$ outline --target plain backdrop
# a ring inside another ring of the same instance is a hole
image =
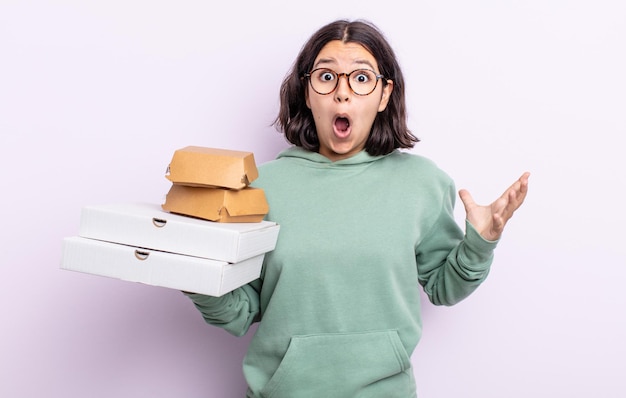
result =
[[[77,234],[81,207],[88,204],[143,201],[161,203],[170,185],[163,175],[175,149],[194,145],[253,151],[258,164],[271,159],[288,144],[271,125],[278,108],[278,88],[305,40],[319,27],[339,17],[369,19],[383,30],[396,51],[405,75],[410,128],[423,140],[412,151],[433,159],[481,203],[490,203],[526,170],[532,172],[529,198],[510,222],[498,247],[491,275],[475,294],[452,308],[423,304],[424,336],[412,358],[420,398],[624,397],[626,358],[624,191],[626,175],[623,144],[626,128],[626,3],[619,0],[439,1],[219,1],[54,1],[2,0],[0,7],[0,162],[2,179],[0,245],[0,397],[243,397],[246,388],[240,365],[253,331],[240,339],[205,324],[189,300],[178,291],[60,270],[61,238]],[[461,206],[457,208],[460,224],[465,216]]]

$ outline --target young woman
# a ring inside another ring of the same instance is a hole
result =
[[[435,305],[452,305],[469,296],[487,277],[497,242],[507,221],[526,197],[528,181],[527,172],[490,206],[477,206],[467,191],[459,191],[467,213],[465,234],[455,222],[453,212],[456,193],[453,181],[430,160],[400,150],[412,147],[419,140],[407,129],[403,76],[393,51],[379,30],[367,22],[338,20],[323,27],[307,41],[281,88],[281,104],[277,125],[294,146],[281,153],[276,160],[259,166],[259,177],[253,185],[264,189],[271,208],[267,218],[280,224],[281,230],[276,249],[266,255],[262,278],[219,298],[188,294],[207,322],[243,336],[254,321],[261,321],[244,360],[244,373],[249,387],[247,397],[339,397],[416,397],[416,391],[410,357],[421,335],[419,284]]]

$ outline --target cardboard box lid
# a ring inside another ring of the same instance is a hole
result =
[[[66,237],[63,241],[61,269],[114,278],[134,282],[215,296],[220,296],[260,277],[264,255],[259,255],[235,264],[214,260],[145,249],[80,237]]]
[[[250,223],[217,223],[201,219],[170,213],[162,209],[160,205],[151,203],[113,203],[84,206],[81,211],[81,216],[78,234],[83,237],[176,253],[225,261],[233,263],[273,250],[275,247],[279,231],[279,225],[273,222],[265,221]]]
[[[194,146],[188,146],[175,151],[166,173],[166,177],[175,184],[194,186],[202,186],[241,189],[246,187],[259,176],[253,153],[249,152]]]
[[[166,197],[166,202],[162,205],[163,209],[170,212],[192,216],[218,222],[260,222],[269,211],[269,207],[263,189],[247,187],[240,190],[231,190],[218,188],[196,187],[177,185],[172,185]]]

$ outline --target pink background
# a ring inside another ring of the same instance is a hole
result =
[[[406,74],[410,125],[423,142],[413,151],[432,158],[480,202],[491,202],[526,169],[533,173],[529,200],[511,222],[498,248],[491,277],[472,297],[450,309],[423,304],[425,334],[413,358],[420,397],[616,397],[624,395],[626,350],[624,229],[623,187],[626,175],[622,141],[626,131],[626,24],[626,3],[619,1],[417,1],[408,9],[404,0],[373,1],[259,2],[155,1],[110,1],[104,2],[4,0],[0,5],[0,161],[2,165],[0,291],[0,397],[243,397],[245,388],[240,365],[251,335],[238,339],[205,324],[190,302],[177,291],[60,270],[61,239],[77,233],[81,206],[88,204],[139,201],[161,203],[170,185],[163,175],[173,152],[182,146],[195,145],[254,151],[258,164],[270,159],[287,144],[270,126],[277,110],[277,88],[303,43],[315,29],[337,17],[366,17],[386,31]]]

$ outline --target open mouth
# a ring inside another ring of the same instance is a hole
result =
[[[344,138],[348,136],[350,132],[350,120],[346,117],[336,117],[334,121],[334,130],[336,135],[340,138]]]

